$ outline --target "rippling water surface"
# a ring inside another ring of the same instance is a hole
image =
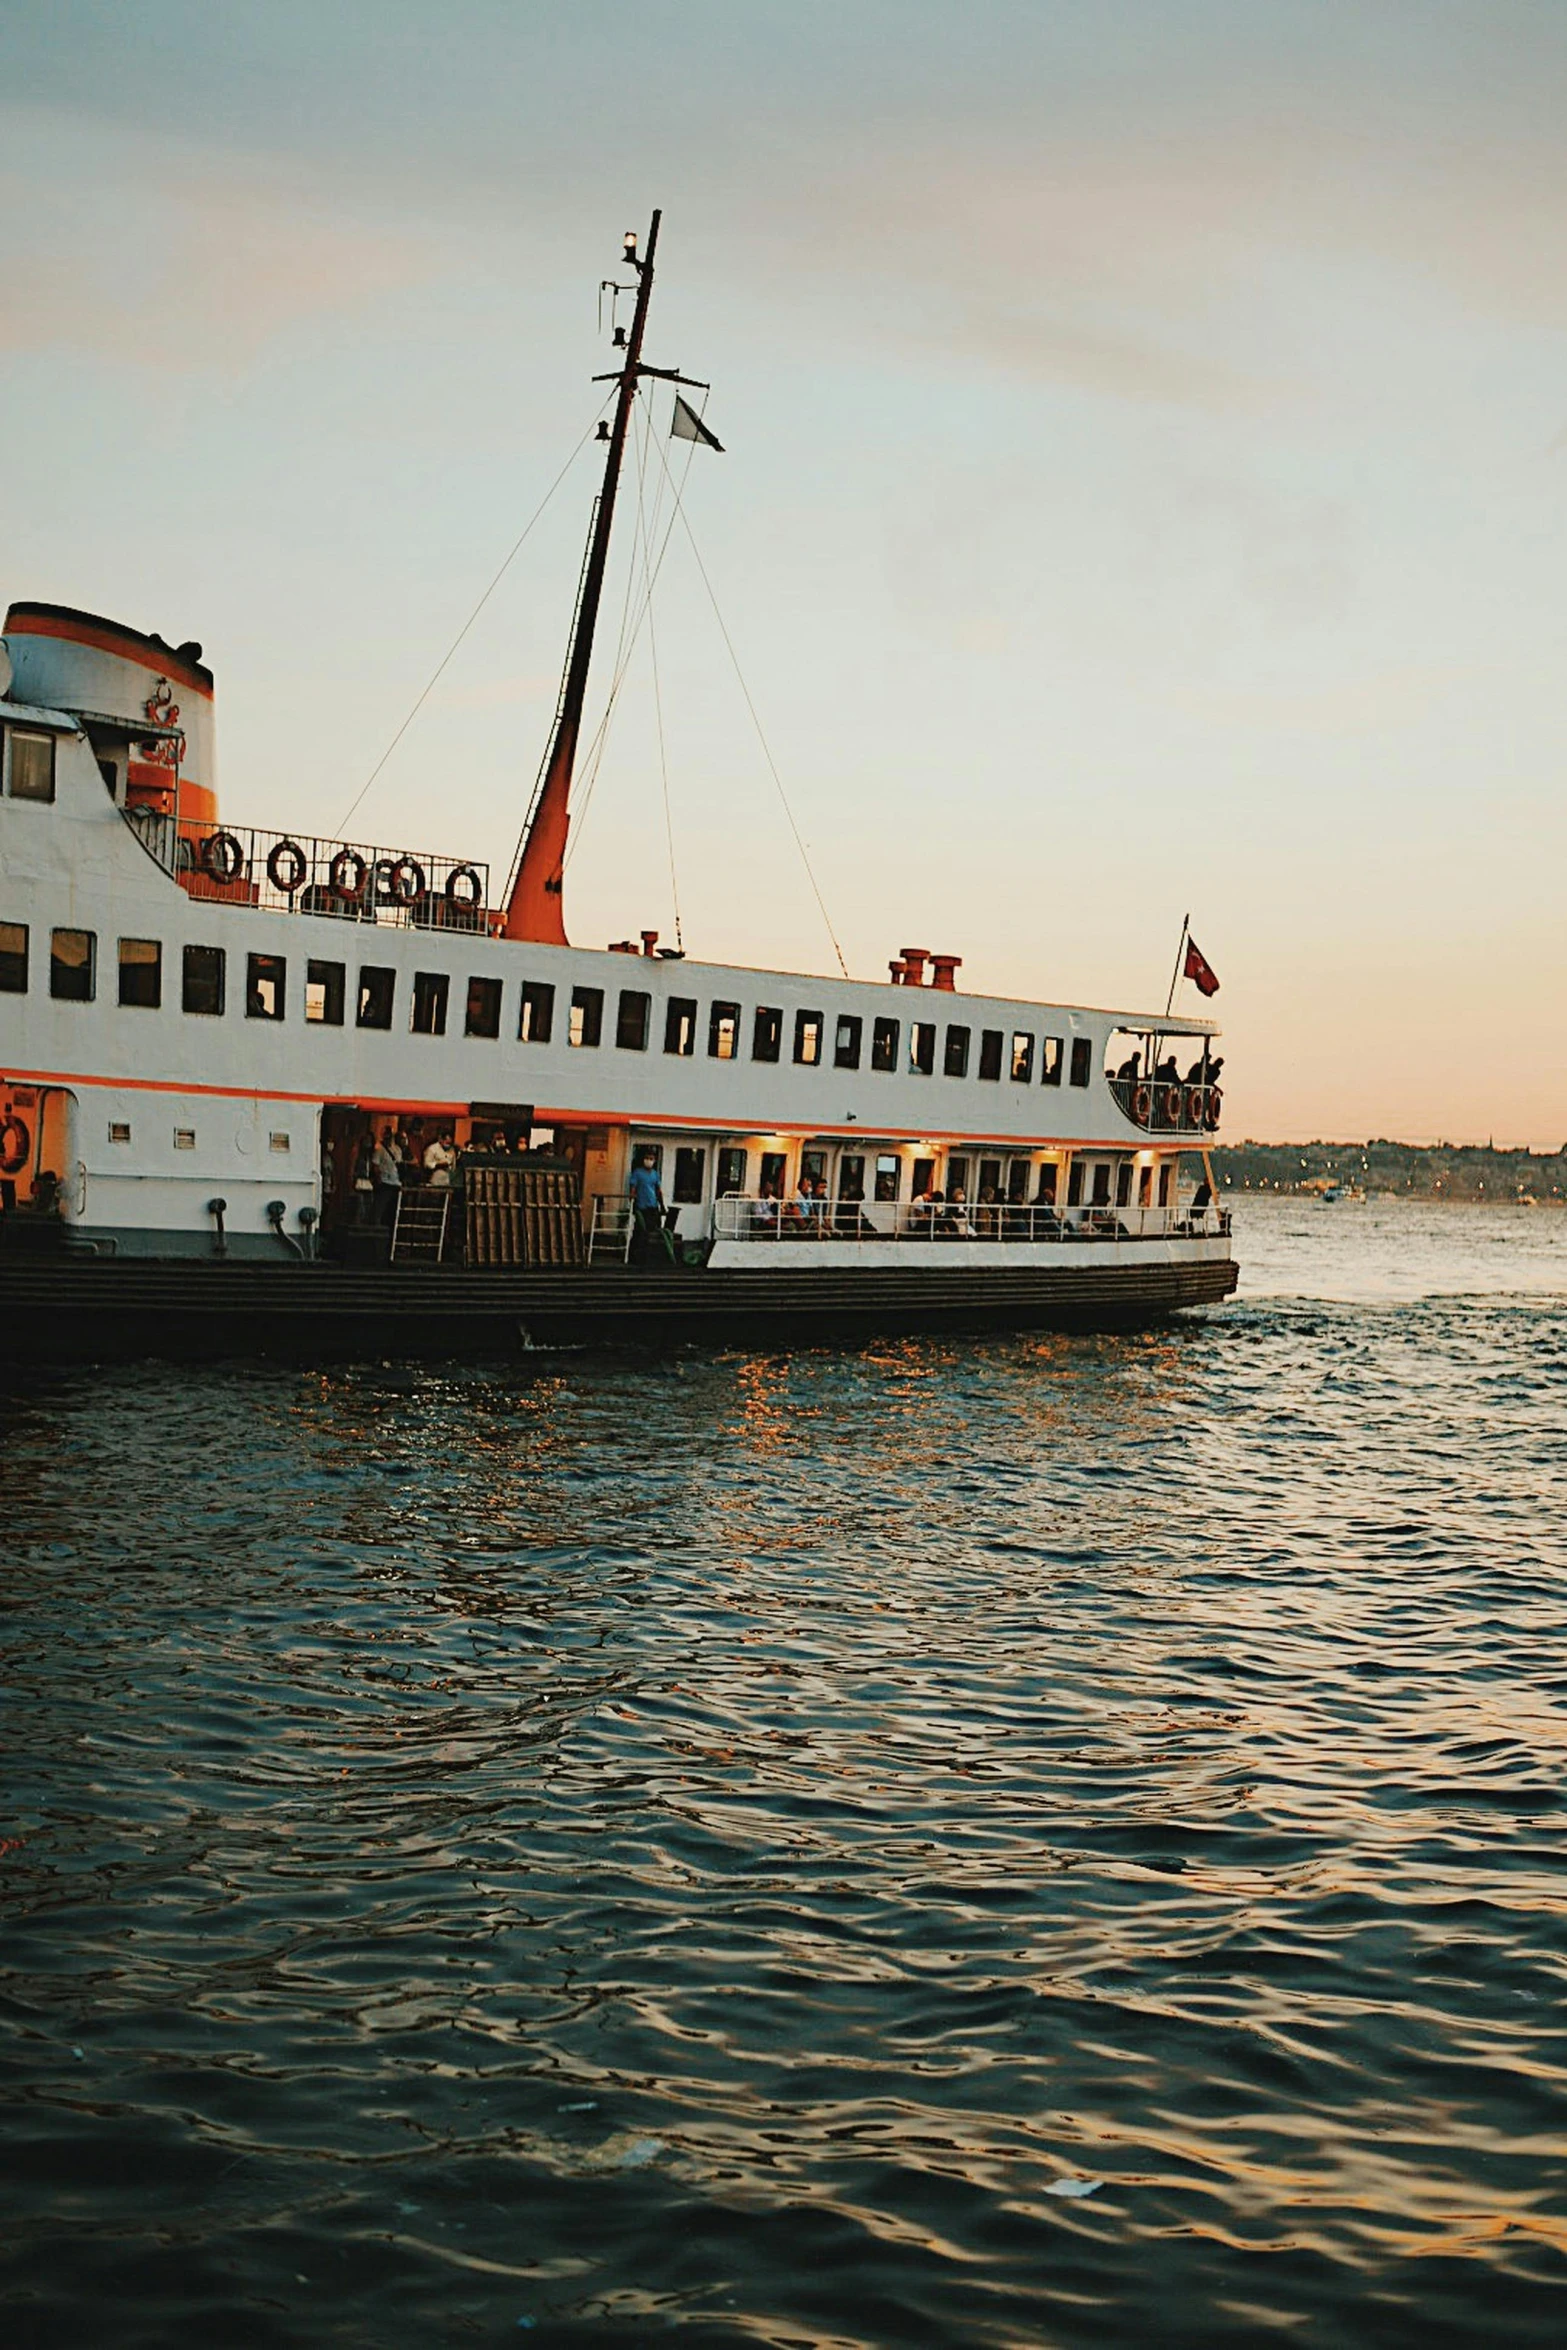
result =
[[[473,2343],[870,2345],[1559,2344],[1567,2334],[1564,1747],[1567,1743],[1567,1214],[1268,1203],[1241,1209],[1242,1298],[1209,1318],[1138,1338],[901,1343],[858,1352],[621,1362],[558,1354],[495,1369],[73,1373],[0,1404],[6,1538],[0,2080],[7,2200],[0,2293],[9,2341],[55,2345]]]

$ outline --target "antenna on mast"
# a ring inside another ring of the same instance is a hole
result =
[[[624,348],[624,365],[594,380],[618,384],[613,421],[600,420],[599,437],[608,443],[602,484],[595,505],[552,737],[515,858],[501,930],[504,937],[557,945],[567,945],[563,915],[563,870],[569,821],[569,800],[619,480],[632,407],[641,380],[645,375],[707,389],[675,371],[647,366],[641,357],[662,211],[653,210],[645,251],[639,257],[637,232],[627,231],[622,264],[636,272],[636,298],[630,332],[614,323],[613,295],[631,289],[601,280],[600,297],[609,289],[614,349]]]

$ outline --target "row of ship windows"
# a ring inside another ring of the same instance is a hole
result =
[[[1009,1205],[1057,1206],[1061,1166],[1057,1159],[978,1157],[949,1154],[941,1166],[935,1157],[912,1156],[908,1164],[911,1199],[928,1198],[939,1172],[948,1193],[968,1191],[972,1176],[978,1200]],[[1088,1160],[1073,1154],[1066,1167],[1065,1205],[1102,1207],[1115,1206],[1150,1205],[1169,1206],[1176,1172],[1170,1161],[1155,1167],[1125,1157]],[[838,1153],[836,1198],[852,1203],[900,1201],[907,1153]],[[702,1204],[705,1200],[707,1148],[697,1145],[675,1145],[669,1197],[674,1205]],[[715,1197],[748,1194],[754,1157],[742,1146],[718,1146],[714,1153]],[[788,1186],[788,1154],[764,1151],[759,1157],[759,1194],[781,1200]],[[830,1192],[828,1151],[814,1147],[800,1151],[799,1176],[823,1202]],[[638,1142],[637,1155],[650,1160],[663,1181],[665,1146]]]
[[[832,1026],[830,1059],[836,1070],[858,1070],[866,1060],[873,1071],[932,1076],[939,1062],[944,1075],[963,1079],[970,1071],[975,1033],[968,1025],[915,1020],[905,1024],[893,1017],[841,1014]],[[1068,1057],[1061,1037],[985,1028],[979,1030],[977,1077],[1031,1084],[1037,1068],[1043,1084],[1085,1087],[1091,1082],[1092,1042],[1072,1038]],[[61,1001],[94,1001],[97,991],[97,938],[90,930],[56,928],[49,939],[50,994]],[[227,955],[221,948],[187,944],[181,952],[181,1006],[188,1014],[222,1016],[226,1005]],[[158,940],[121,938],[118,943],[118,999],[121,1005],[158,1009],[163,1001],[163,948]],[[248,1017],[279,1021],[285,1016],[287,972],[284,956],[253,953],[246,956],[245,1009]],[[307,960],[304,1014],[308,1023],[339,1026],[345,1023],[348,986],[344,962]],[[387,1032],[393,1027],[397,974],[393,967],[364,965],[358,969],[354,1024]],[[413,1034],[440,1036],[447,1032],[451,983],[447,973],[415,972],[408,1021]],[[501,1033],[504,981],[477,975],[467,981],[462,1033],[469,1038],[498,1039]],[[598,1049],[604,1041],[606,990],[584,985],[570,990],[565,1039],[573,1048]],[[549,982],[524,981],[521,987],[517,1034],[520,1041],[544,1046],[554,1037],[556,988]],[[618,990],[613,1041],[620,1050],[646,1051],[652,1038],[652,997],[646,990]],[[745,1016],[739,1002],[715,1000],[708,1005],[705,1048],[712,1059],[740,1058]],[[0,922],[0,992],[25,992],[29,983],[29,933],[26,925]],[[674,996],[665,1005],[663,1051],[689,1058],[696,1052],[702,1010],[697,1000]],[[820,1010],[797,1010],[792,1018],[792,1061],[801,1066],[821,1066],[828,1053],[828,1020]],[[750,1057],[756,1062],[779,1063],[786,1043],[786,1015],[780,1007],[756,1006],[751,1014]]]

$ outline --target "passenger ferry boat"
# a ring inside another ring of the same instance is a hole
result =
[[[657,213],[643,254],[625,240],[637,298],[630,334],[616,339],[614,413],[552,737],[519,849],[501,890],[476,855],[316,838],[227,822],[215,793],[214,677],[201,649],[54,604],[12,603],[0,652],[0,1293],[16,1360],[146,1351],[376,1350],[696,1335],[761,1342],[841,1332],[1134,1323],[1228,1295],[1237,1274],[1206,1151],[1221,1114],[1210,1021],[971,994],[957,953],[904,947],[876,982],[707,964],[660,949],[656,932],[595,949],[567,942],[562,881],[572,779],[627,426],[648,381],[687,381],[641,358],[658,232]],[[627,1181],[636,1161],[652,1162],[667,1211],[632,1216]],[[399,1184],[375,1183],[371,1150],[390,1133],[405,1152]]]

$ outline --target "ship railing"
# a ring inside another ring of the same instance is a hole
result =
[[[1222,1104],[1222,1087],[1210,1081],[1128,1078],[1112,1076],[1107,1079],[1113,1097],[1127,1118],[1146,1131],[1198,1135],[1211,1133],[1218,1128]]]
[[[299,912],[364,923],[483,932],[488,927],[489,869],[486,862],[253,827],[195,825],[149,807],[126,809],[125,820],[148,853],[196,899],[277,912]]]
[[[882,1240],[939,1245],[981,1240],[1007,1242],[1128,1241],[1224,1235],[1231,1229],[1228,1212],[1195,1199],[1162,1207],[1135,1207],[1093,1203],[1059,1209],[1047,1203],[969,1202],[870,1203],[845,1200],[810,1202],[731,1193],[713,1203],[712,1228],[715,1239],[788,1245],[805,1240]]]

